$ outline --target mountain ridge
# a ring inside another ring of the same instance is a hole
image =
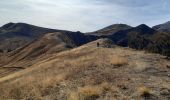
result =
[[[124,24],[114,24],[94,32],[88,33],[75,32],[59,30],[49,29],[36,26],[28,24],[22,23],[8,23],[0,28],[0,39],[1,37],[0,44],[0,52],[5,51],[4,49],[8,49],[6,51],[9,52],[14,50],[25,45],[30,43],[35,40],[42,37],[46,34],[48,33],[59,32],[67,34],[70,38],[71,36],[74,42],[75,40],[75,44],[78,43],[77,46],[83,45],[84,43],[88,43],[81,40],[81,37],[85,37],[93,41],[100,38],[108,38],[112,40],[114,44],[126,47],[128,46],[135,49],[147,49],[151,50],[152,49],[150,47],[154,48],[153,47],[149,45],[153,45],[153,40],[155,41],[154,37],[161,37],[160,34],[161,36],[162,31],[157,30],[148,26],[144,24],[141,24],[135,27],[132,27],[128,25]],[[77,35],[81,34],[80,37],[77,37],[76,34],[69,34],[71,33],[77,33]],[[161,47],[164,49],[168,49],[167,46],[168,45]],[[8,32],[2,32],[3,30],[4,29]],[[4,35],[6,35],[5,39],[3,39]],[[161,40],[159,41],[163,41],[163,38],[162,37]],[[159,46],[155,48],[160,48]],[[165,54],[161,52],[159,52],[162,54]],[[154,50],[152,50],[152,51],[156,51]]]
[[[111,25],[101,29],[94,32],[86,33],[89,34],[100,36],[107,35],[112,35],[117,32],[122,30],[126,30],[132,28],[131,26],[124,24],[115,24]]]
[[[152,27],[153,29],[163,32],[170,32],[170,21],[169,21],[167,22],[166,22],[162,24],[157,25]]]
[[[52,32],[65,32],[61,30],[50,29],[37,26],[29,24],[23,23],[13,23],[11,22],[6,24],[1,27],[0,28],[0,51],[3,52],[1,51],[5,52],[9,52],[14,50],[18,48],[28,44],[37,39],[43,36],[44,34]]]

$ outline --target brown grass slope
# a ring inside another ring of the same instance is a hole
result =
[[[46,56],[50,56],[51,54],[59,52],[63,50],[63,51],[69,49],[67,46],[67,44],[56,35],[62,34],[58,32],[59,33],[49,33],[44,36],[41,38],[31,43],[30,44],[16,50],[10,53],[2,55],[0,58],[1,58],[1,62],[0,71],[3,73],[0,73],[0,76],[13,72],[20,70],[21,70],[30,66],[34,63],[40,60],[45,58]]]
[[[81,45],[93,40],[96,38],[92,38],[89,36],[85,36],[84,34],[75,32],[55,32],[53,33],[47,33],[42,37],[21,48],[19,48],[16,50],[7,54],[2,54],[0,57],[0,72],[1,70],[0,76],[5,75],[14,71],[16,71],[24,69],[28,67],[37,62],[47,58],[48,57],[59,52],[73,48],[74,48]]]
[[[96,47],[96,42],[105,42],[105,39],[102,39],[89,43],[80,47],[58,53],[50,56],[43,60],[39,61],[28,68],[10,75],[0,78],[0,99],[28,99],[55,100],[53,99],[62,100],[119,100],[128,100],[133,99],[138,100],[142,99],[157,100],[169,100],[170,96],[170,80],[169,73],[170,69],[167,67],[170,63],[167,59],[163,59],[164,57],[157,54],[147,54],[142,51],[137,51],[127,48],[118,47],[110,48]]]

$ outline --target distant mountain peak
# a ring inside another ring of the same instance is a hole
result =
[[[7,29],[15,24],[16,23],[10,22],[2,26],[2,28]]]
[[[146,29],[151,28],[145,24],[140,24],[142,25],[139,25],[135,28],[148,28]]]
[[[132,27],[128,25],[124,24],[114,24],[109,26],[94,32],[88,34],[100,36],[103,36],[112,35],[119,31],[124,30],[131,29]]]
[[[157,25],[152,27],[153,29],[163,32],[170,32],[170,21],[169,21],[167,22],[166,22],[162,24]]]
[[[108,28],[111,27],[109,28],[117,26],[118,27],[132,27],[126,24],[113,24],[105,28]]]
[[[141,25],[135,27],[131,30],[129,31],[140,34],[141,35],[153,35],[156,31],[145,24],[141,24]]]
[[[102,31],[116,29],[124,29],[131,28],[131,26],[124,24],[115,24],[111,25],[100,30],[97,31]]]
[[[0,50],[4,51],[5,50],[14,50],[18,48],[19,47],[21,47],[31,42],[36,39],[37,39],[47,33],[55,32],[59,30],[56,30],[40,27],[24,23],[13,23],[11,22],[6,24],[1,27],[0,28]]]
[[[35,27],[36,26],[24,23],[16,23],[10,22],[6,24],[1,27],[3,29],[7,30],[11,30],[17,28],[27,28],[29,26]]]
[[[154,31],[154,30],[145,24],[141,24],[141,25],[135,27],[136,30],[140,30],[140,31],[144,32],[148,31],[146,32],[150,31]]]
[[[157,25],[159,26],[160,25],[165,25],[163,26],[167,25],[170,25],[170,21],[168,21],[162,24]]]
[[[35,26],[35,25],[28,24],[26,23],[19,22],[14,24],[17,26],[25,26],[23,25]]]
[[[170,21],[167,21],[166,24],[170,24]]]

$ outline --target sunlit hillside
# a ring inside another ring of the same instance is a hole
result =
[[[131,99],[138,100],[142,99],[151,100],[168,100],[170,95],[169,93],[170,89],[170,82],[169,78],[170,64],[169,60],[166,60],[165,57],[158,54],[153,54],[147,53],[143,51],[137,51],[129,48],[125,48],[112,45],[111,48],[106,48],[110,40],[106,39],[102,39],[95,41],[73,49],[54,54],[51,56],[47,56],[46,58],[35,63],[28,68],[0,78],[0,99],[29,99],[55,100],[53,99],[62,100],[123,100],[127,100]],[[97,42],[100,42],[100,47],[97,47]]]

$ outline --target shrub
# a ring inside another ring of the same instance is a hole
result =
[[[139,95],[142,97],[149,97],[151,94],[151,90],[148,88],[144,86],[142,86],[138,88]]]

